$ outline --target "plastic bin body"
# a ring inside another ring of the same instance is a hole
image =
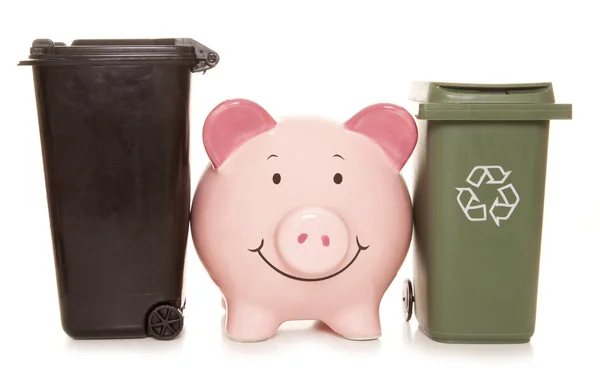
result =
[[[58,60],[54,58],[63,46],[47,40],[35,41],[31,53],[39,53],[33,61],[23,62],[33,68],[47,195],[62,324],[64,331],[73,338],[130,338],[151,335],[159,339],[173,339],[184,325],[182,319],[184,266],[188,234],[190,198],[189,144],[189,99],[191,70],[199,61],[193,59],[194,48],[181,48],[169,58],[140,59],[144,52],[174,51],[163,41],[75,41]],[[152,331],[148,325],[152,311],[161,305],[165,306],[155,324],[166,316],[169,327],[160,324]],[[119,59],[89,53],[121,50]]]
[[[509,85],[455,85],[439,83],[415,83],[411,99],[418,102],[419,141],[416,152],[416,179],[414,191],[415,247],[414,286],[415,315],[422,331],[435,341],[465,343],[519,343],[529,341],[535,331],[538,278],[543,219],[549,120],[571,118],[571,105],[555,105],[551,84]]]

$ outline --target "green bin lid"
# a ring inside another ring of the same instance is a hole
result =
[[[432,82],[416,82],[412,84],[410,99],[419,103],[416,118],[430,120],[537,120],[572,119],[572,104],[556,104],[552,83],[491,84],[471,84]]]

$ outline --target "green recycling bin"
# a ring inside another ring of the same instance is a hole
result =
[[[413,84],[410,98],[419,129],[419,141],[415,152],[414,219],[414,235],[415,253],[413,280],[405,279],[403,289],[404,318],[409,321],[414,310],[420,329],[430,338],[438,342],[459,343],[526,343],[534,335],[536,316],[538,279],[542,233],[549,126],[551,119],[571,119],[571,104],[556,104],[552,83],[497,85],[484,85],[421,82]]]

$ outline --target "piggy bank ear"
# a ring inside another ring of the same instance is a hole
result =
[[[262,107],[251,101],[242,99],[226,100],[217,106],[210,112],[205,121],[203,129],[203,141],[207,154],[215,169],[219,168],[235,150],[254,137],[273,128],[277,123]]]
[[[414,150],[418,137],[416,124],[411,114],[401,107],[391,104],[374,104],[363,109],[343,124],[347,129],[363,134],[379,144],[379,145],[387,155],[398,172],[402,169]]]

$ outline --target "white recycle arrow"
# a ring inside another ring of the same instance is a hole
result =
[[[457,200],[459,205],[468,219],[471,221],[485,221],[487,218],[486,209],[486,205],[482,204],[474,206],[472,206],[473,201],[480,202],[478,198],[471,188],[456,188],[459,192],[457,196]],[[466,206],[461,202],[461,197],[464,192],[468,192],[470,194],[470,198]],[[469,212],[472,211],[477,210],[482,208],[483,212],[483,217],[472,217]]]
[[[499,198],[497,197],[489,210],[490,215],[498,227],[500,226],[500,220],[508,220],[511,215],[520,201],[520,198],[518,194],[512,184],[508,184],[499,188],[498,191],[503,201],[499,201]],[[498,216],[494,213],[494,209],[497,207],[508,207],[509,209],[505,217]],[[510,189],[515,197],[515,202],[511,203],[508,199],[504,191]]]
[[[488,178],[487,184],[503,184],[508,177],[511,173],[511,171],[506,171],[500,166],[477,166],[473,168],[466,181],[473,186],[478,188],[483,183],[486,178]],[[495,169],[499,170],[503,179],[495,180],[493,175],[491,174],[490,169]],[[472,178],[479,171],[483,171],[477,182],[473,181]]]

